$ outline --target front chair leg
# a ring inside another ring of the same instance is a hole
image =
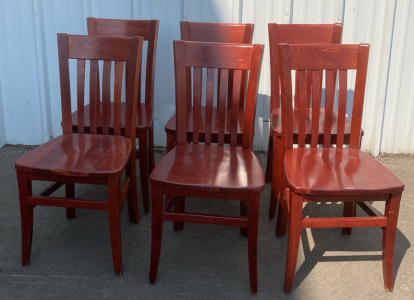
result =
[[[249,268],[250,288],[253,295],[257,294],[257,252],[258,230],[259,216],[260,198],[260,194],[249,194],[248,207],[248,254]]]
[[[75,184],[73,183],[65,183],[65,194],[66,198],[75,198]],[[77,217],[76,216],[76,213],[75,208],[66,208],[66,216],[68,219]]]
[[[355,217],[356,215],[356,202],[344,202],[343,218],[344,217]],[[342,230],[342,234],[345,235],[351,235],[352,231],[352,227],[343,227]]]
[[[175,134],[167,133],[166,134],[167,150],[167,152],[171,151],[175,146],[176,138]]]
[[[122,260],[121,237],[120,210],[121,210],[120,203],[120,177],[113,177],[108,179],[108,208],[109,220],[110,234],[112,254],[114,269],[117,275],[122,275]]]
[[[286,293],[290,293],[292,288],[295,272],[299,247],[300,240],[301,226],[302,216],[303,198],[295,193],[291,193],[289,209],[289,218],[288,239],[287,254],[285,275],[284,292]]]
[[[151,215],[151,248],[150,271],[149,280],[151,284],[154,284],[157,276],[158,269],[160,257],[161,248],[162,236],[163,223],[162,218],[163,200],[162,187],[154,185],[151,185],[152,210]]]
[[[387,227],[383,228],[382,256],[383,266],[383,274],[385,287],[386,291],[391,292],[393,289],[393,268],[394,250],[395,238],[397,226],[399,210],[401,197],[401,192],[396,194],[392,194],[389,201],[386,202],[385,211],[384,216],[387,217]]]
[[[32,194],[32,186],[31,181],[27,179],[27,175],[25,172],[17,171],[17,175],[19,194],[21,221],[22,247],[22,265],[25,266],[29,264],[31,252],[33,231],[33,205],[29,204],[28,199]]]
[[[144,210],[147,214],[150,210],[149,189],[149,177],[148,172],[149,168],[148,153],[148,136],[147,131],[140,131],[139,134],[139,152],[138,154],[139,158],[140,176],[141,186],[143,201]]]
[[[185,197],[181,196],[176,196],[175,195],[176,199],[174,207],[175,212],[184,212],[185,210]],[[184,223],[182,222],[173,222],[173,227],[174,231],[179,231],[184,229]]]

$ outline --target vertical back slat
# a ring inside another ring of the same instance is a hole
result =
[[[212,136],[212,121],[213,123],[212,116],[213,101],[214,93],[214,87],[215,69],[213,68],[207,68],[206,94],[206,106],[205,127],[205,142],[206,146],[211,144]],[[225,106],[225,102],[223,107],[224,108]]]
[[[307,100],[307,74],[306,70],[300,70],[296,73],[298,74],[297,79],[298,77],[298,94],[299,98],[298,102],[299,106],[298,105],[299,110],[298,135],[298,147],[304,147],[305,145],[306,131],[306,122]]]
[[[102,86],[102,133],[106,135],[109,134],[109,125],[111,113],[110,112],[110,101],[111,97],[110,93],[111,69],[111,61],[104,61],[103,69]]]
[[[98,61],[96,60],[90,60],[90,94],[89,109],[90,131],[91,134],[96,134],[97,132],[97,121],[98,97],[98,89],[97,87],[99,83],[98,78]]]
[[[233,81],[233,88],[232,97],[231,102],[232,100],[231,113],[231,120],[230,141],[230,145],[232,146],[236,146],[237,144],[238,118],[240,117],[238,116],[239,110],[239,105],[241,90],[240,88],[242,83],[242,71],[240,70],[234,70]]]
[[[311,142],[311,147],[316,148],[318,143],[319,133],[319,123],[320,113],[321,97],[322,79],[322,75],[320,71],[318,70],[313,70],[312,73],[312,81],[313,85],[312,90],[312,119]]]
[[[71,102],[70,85],[69,69],[68,54],[68,49],[67,34],[61,33],[57,34],[58,45],[59,65],[60,83],[61,97],[62,119],[62,124],[63,134],[67,134],[72,132]]]
[[[294,105],[295,107],[299,107],[299,70],[296,70],[295,75],[295,90]]]
[[[234,70],[230,69],[229,68],[228,85],[228,91],[227,102],[227,106],[229,109],[232,105],[233,93],[233,86]]]
[[[306,73],[307,78],[306,81],[307,87],[306,85],[307,91],[307,108],[310,108],[311,106],[311,99],[312,81],[312,70],[307,70]]]
[[[367,44],[361,44],[359,48],[358,55],[357,70],[355,84],[355,90],[353,102],[350,141],[349,146],[350,148],[359,149],[360,145],[360,136],[362,117],[365,89],[367,70],[368,65],[369,45]]]
[[[327,69],[325,73],[326,80],[325,101],[325,108],[324,131],[324,141],[323,146],[326,147],[330,147],[331,141],[332,120],[334,100],[334,91],[335,77],[334,73],[337,71]]]
[[[191,67],[186,67],[186,92],[187,106],[191,106],[192,104],[192,99],[191,95],[192,91],[192,80],[191,71]]]
[[[220,86],[218,102],[218,111],[217,115],[218,121],[218,142],[219,146],[224,144],[225,122],[225,111],[227,92],[228,86],[229,70],[227,69],[221,69],[220,72],[221,72],[220,79]]]
[[[194,144],[198,144],[199,143],[199,139],[200,117],[200,108],[201,104],[202,88],[202,68],[198,67],[195,67],[193,71],[193,77],[194,75],[193,83],[194,81],[193,92],[193,137],[192,139]]]
[[[84,115],[84,97],[85,89],[84,91],[85,81],[85,60],[81,59],[80,58],[77,62],[77,111],[78,129],[78,133],[84,133],[85,126],[84,125],[85,116]]]
[[[345,125],[346,105],[347,95],[347,70],[339,70],[339,79],[338,102],[338,113],[337,136],[337,140],[336,147],[338,148],[342,148],[343,146],[344,141]]]
[[[114,125],[114,134],[116,135],[120,135],[121,133],[121,102],[122,84],[123,72],[124,62],[122,61],[116,61],[115,64],[114,88],[114,109],[113,113]],[[130,77],[129,80],[131,80]]]

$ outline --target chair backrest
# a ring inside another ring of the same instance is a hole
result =
[[[85,66],[86,60],[90,60],[90,89],[89,110],[90,134],[97,134],[97,114],[99,114],[99,90],[98,67],[99,60],[103,60],[102,93],[102,134],[109,134],[109,123],[112,117],[114,121],[114,135],[121,135],[121,96],[124,62],[128,68],[128,82],[126,88],[125,132],[125,136],[135,140],[136,112],[138,95],[139,77],[141,68],[143,37],[116,37],[102,36],[68,35],[60,32],[57,36],[58,44],[60,78],[63,134],[72,133],[71,101],[69,67],[69,59],[77,59],[77,116],[79,133],[84,133],[84,124]],[[114,61],[114,83],[112,91],[114,100],[114,107],[112,113],[110,104],[111,96],[111,87],[112,61]]]
[[[227,100],[232,102],[231,109],[230,146],[237,146],[237,135],[240,94],[240,89],[242,78],[242,70],[249,70],[246,97],[246,102],[244,110],[244,118],[242,148],[252,149],[258,86],[261,64],[263,45],[257,45],[214,43],[188,42],[182,41],[174,41],[175,84],[176,96],[176,127],[177,145],[187,143],[187,125],[186,110],[188,109],[186,97],[187,93],[187,68],[193,67],[193,127],[193,143],[199,144],[200,111],[202,92],[202,69],[207,67],[206,90],[205,140],[205,144],[211,144],[212,122],[218,122],[218,145],[224,145],[225,113],[225,105],[228,94],[228,79],[230,70],[234,70],[233,91],[232,98]],[[219,75],[217,80],[218,96],[218,111],[216,119],[212,120],[212,110],[216,68]]]
[[[350,126],[349,148],[359,149],[361,124],[369,53],[369,44],[345,45],[297,45],[279,44],[279,58],[282,98],[281,112],[282,116],[282,138],[286,149],[291,149],[293,145],[293,111],[291,70],[298,70],[298,106],[299,111],[298,138],[298,147],[305,147],[306,130],[311,128],[311,147],[317,147],[318,142],[320,105],[321,101],[322,71],[325,70],[325,83],[326,87],[325,98],[325,109],[323,147],[330,147],[332,128],[337,128],[336,148],[342,148],[344,143],[345,126]],[[356,70],[356,76],[353,97],[349,104],[352,108],[351,124],[345,122],[347,103],[347,76],[348,70]],[[307,103],[307,69],[311,74],[314,84],[312,88],[312,120],[311,125],[306,117]],[[335,96],[335,76],[339,71],[338,98],[338,117],[337,126],[332,126],[332,118]]]
[[[145,83],[145,104],[151,104],[152,108],[154,104],[154,85],[155,67],[159,20],[129,20],[111,19],[93,18],[87,18],[88,35],[97,35],[120,36],[129,37],[138,36],[143,37],[144,41],[148,41],[147,48],[146,68]],[[139,91],[141,91],[141,84],[139,87]]]
[[[271,110],[280,107],[279,80],[279,72],[278,49],[277,45],[280,43],[295,44],[339,44],[341,40],[342,27],[342,23],[328,24],[284,24],[268,23],[269,45],[270,53],[271,75]],[[308,72],[307,87],[310,95],[312,83],[310,72]],[[310,97],[307,100],[309,108],[310,106]],[[297,97],[295,97],[295,105],[297,105]],[[295,81],[299,80],[296,75]],[[297,92],[297,85],[295,91]]]
[[[180,21],[181,39],[185,41],[205,42],[226,43],[251,44],[253,35],[254,24],[247,23],[243,24],[237,23],[219,23]],[[240,96],[241,100],[239,103],[240,110],[244,108],[244,104],[247,70],[242,70],[242,83],[240,87]],[[232,99],[233,71],[230,71],[228,78],[229,90],[228,99]],[[191,106],[191,76],[187,76],[187,80],[189,80],[187,90],[187,101],[188,106]],[[231,107],[231,101],[227,101],[227,107]],[[186,72],[190,72],[189,67]]]

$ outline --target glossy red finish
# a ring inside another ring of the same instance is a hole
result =
[[[266,176],[265,175],[266,182],[272,181],[272,189],[269,210],[269,219],[274,219],[279,193],[283,195],[283,188],[280,181],[283,176],[283,154],[277,153],[281,151],[278,147],[278,140],[274,143],[274,136],[281,137],[280,120],[280,101],[279,82],[280,80],[277,43],[298,44],[339,44],[341,39],[342,24],[338,23],[334,24],[282,24],[268,23],[271,73],[271,90],[270,113],[270,127],[267,159]],[[312,78],[308,76],[306,84],[308,91],[308,107],[310,107],[310,93],[313,83]],[[335,135],[337,122],[333,120],[332,125],[333,141],[337,140]],[[321,130],[324,126],[324,114],[321,108],[320,120]],[[294,117],[294,129],[299,124],[296,114]],[[295,95],[298,91],[298,77],[296,77],[296,86]],[[295,107],[299,106],[297,102],[298,97],[295,97]],[[297,143],[297,132],[296,130],[294,139]],[[336,118],[336,113],[334,110],[332,118]],[[307,111],[307,117],[310,117],[311,113]],[[323,136],[323,130],[319,131]],[[308,139],[305,143],[311,143]],[[310,122],[309,118],[306,123]],[[349,120],[347,117],[347,124]],[[348,135],[349,132],[344,134]]]
[[[17,160],[15,164],[16,169],[24,171],[35,171],[38,173],[55,173],[60,175],[93,177],[110,176],[117,176],[122,174],[131,153],[131,140],[125,137],[104,135],[76,134],[64,134],[53,139],[39,146]]]
[[[231,121],[231,108],[225,107],[225,125],[224,130],[225,138],[225,143],[230,143]],[[211,138],[213,142],[217,142],[218,136],[218,111],[217,107],[212,107],[212,136]],[[186,110],[187,118],[187,134],[190,141],[192,140],[193,128],[193,115],[194,107],[192,106]],[[237,138],[240,145],[243,136],[244,116],[244,110],[239,110],[238,116],[237,133]],[[205,123],[206,107],[201,105],[200,110],[200,114],[201,116],[199,126],[200,141],[204,141],[205,131]],[[168,121],[165,126],[165,131],[169,134],[175,134],[176,122],[176,115],[173,115]]]
[[[152,126],[153,120],[153,109],[149,104],[143,103],[138,104],[136,127],[136,134],[138,135],[140,131],[144,130],[148,130]],[[84,120],[85,132],[89,132],[90,120],[89,121],[90,105],[88,104],[84,106]],[[96,117],[96,121],[98,129],[101,133],[102,123],[102,106],[99,106]],[[77,111],[72,113],[72,123],[73,131],[77,133],[78,127],[78,120]],[[125,116],[126,110],[126,106],[124,102],[121,102],[120,109],[121,114]],[[109,121],[109,127],[112,132],[114,125],[114,117],[115,116],[111,115]],[[124,132],[125,126],[125,119],[120,117],[120,123],[121,131]],[[110,103],[110,110],[114,112],[114,103]]]
[[[174,53],[176,90],[176,100],[175,133],[177,146],[170,150],[154,169],[150,176],[152,195],[152,235],[151,244],[150,283],[155,283],[160,259],[163,221],[174,221],[174,230],[182,230],[184,222],[234,226],[238,226],[242,235],[248,237],[248,251],[250,286],[252,294],[257,294],[257,247],[260,194],[264,187],[264,177],[259,163],[252,150],[258,83],[263,45],[251,45],[174,41]],[[240,217],[185,212],[185,196],[236,200],[240,202]],[[243,75],[241,68],[249,70],[245,104],[240,108],[240,88]],[[202,67],[207,67],[205,106],[201,106],[202,92]],[[213,107],[215,68],[218,68],[217,107]],[[193,80],[188,80],[190,75],[188,67],[194,67]],[[227,86],[231,73],[233,77],[233,87]],[[192,106],[188,106],[188,97],[192,97]],[[230,87],[234,93],[228,98]],[[187,142],[190,133],[192,144]],[[226,101],[231,103],[230,107],[226,105]],[[231,60],[222,59],[231,56]],[[228,67],[236,69],[229,71]]]
[[[247,192],[259,192],[263,191],[264,185],[264,180],[260,165],[257,159],[251,150],[238,147],[197,144],[189,144],[185,145],[179,145],[169,152],[158,164],[150,176],[151,183],[168,187],[181,187],[189,189],[200,189],[205,191],[222,192],[242,191]]]
[[[153,119],[155,67],[159,20],[126,20],[95,18],[87,18],[88,32],[89,35],[123,36],[126,37],[141,36],[147,43],[147,56],[144,62],[146,62],[146,72],[141,76],[145,76],[145,80],[139,90],[144,89],[145,91],[144,102],[141,103],[141,93],[138,94],[137,114],[136,137],[139,141],[139,149],[135,158],[139,160],[140,171],[141,189],[145,213],[150,210],[149,201],[149,175],[155,165],[154,154]],[[85,104],[84,111],[84,120],[85,132],[89,132],[90,121],[88,113],[90,106]],[[102,108],[100,101],[98,104],[97,122],[98,132],[102,132],[102,125],[101,118]],[[74,132],[78,132],[78,111],[72,113],[73,127]],[[121,114],[120,125],[122,134],[124,134],[125,123],[124,114]],[[113,133],[114,125],[114,118],[109,119],[109,130]],[[121,103],[121,112],[123,113],[125,109],[125,103]],[[115,104],[111,102],[111,110]]]
[[[216,23],[196,22],[180,21],[181,33],[181,39],[185,41],[210,42],[223,43],[240,43],[249,44],[252,40],[254,24]],[[170,151],[176,144],[176,115],[173,115],[168,121],[165,126],[165,130],[167,134],[167,151]],[[192,117],[193,105],[191,102],[191,79],[187,79],[187,101],[189,108],[187,112],[187,120],[190,125],[193,121]],[[247,74],[243,71],[240,89],[240,98],[239,105],[240,109],[244,109],[245,81]],[[228,94],[230,100],[232,98],[233,74],[231,70],[228,79]],[[239,125],[240,133],[238,137],[238,141],[242,140],[243,124],[243,114],[238,113],[240,120]],[[217,124],[213,124],[212,133],[212,138],[213,142],[217,142],[217,137],[218,131]],[[187,139],[190,143],[192,141],[193,131],[192,126],[187,127],[188,132]],[[225,132],[225,142],[230,144],[229,129],[226,124]],[[204,141],[204,127],[202,124],[199,129],[201,141]],[[217,110],[213,106],[213,118],[215,118]],[[230,116],[231,114],[227,108],[225,114]],[[231,100],[226,105],[229,109],[231,106]],[[201,106],[202,113],[205,110],[205,106]],[[192,70],[186,70],[191,73]],[[226,117],[227,125],[229,123]]]
[[[271,129],[274,135],[281,137],[282,133],[281,122],[281,113],[280,108],[277,108],[272,111],[271,120]],[[305,132],[309,139],[312,129],[312,109],[308,108],[306,111],[306,127]],[[319,117],[319,122],[318,131],[320,136],[324,136],[325,116],[325,108],[320,108]],[[298,135],[299,119],[299,109],[295,108],[293,110],[293,129],[294,135]],[[338,111],[332,111],[331,131],[332,135],[336,135],[337,131],[338,117]],[[345,117],[345,121],[344,134],[349,136],[350,132],[351,120],[347,117]],[[363,135],[363,130],[361,130],[361,135]]]
[[[274,134],[274,139],[281,153],[285,153],[284,158],[284,175],[280,182],[287,199],[280,197],[276,234],[280,236],[286,233],[286,219],[289,218],[288,235],[288,245],[284,289],[288,294],[292,289],[300,238],[301,228],[323,228],[340,227],[344,235],[350,235],[353,227],[381,227],[383,231],[383,268],[385,289],[390,292],[393,287],[393,263],[394,245],[399,206],[404,185],[401,180],[384,166],[369,155],[359,150],[361,133],[362,114],[368,65],[369,44],[353,45],[295,45],[279,44],[279,58],[282,99],[280,112],[283,126],[281,139]],[[343,217],[302,218],[302,209],[304,202],[344,202]],[[352,109],[352,120],[346,121],[346,115],[348,88],[347,71],[356,69],[354,96],[351,103]],[[318,84],[312,85],[312,116],[311,121],[307,101],[307,77],[305,69],[312,68],[311,79]],[[323,133],[321,138],[321,72],[324,68],[326,85]],[[297,105],[292,98],[292,70],[298,70]],[[371,206],[367,201],[386,201],[384,216]],[[335,79],[338,74],[338,111],[334,112],[335,91]],[[356,205],[360,206],[369,217],[356,217]],[[306,147],[306,139],[310,139],[310,148]],[[344,147],[344,143],[349,143],[348,147]],[[296,141],[298,148],[293,148]],[[284,182],[288,188],[284,189]],[[335,149],[330,144],[335,144]]]
[[[300,194],[337,195],[358,195],[371,194],[394,193],[402,192],[404,189],[404,184],[398,177],[382,164],[369,155],[357,149],[343,148],[296,148],[287,150],[285,156],[285,163],[286,177],[288,186],[291,191]]]
[[[22,231],[22,265],[27,266],[30,260],[33,226],[33,208],[39,205],[61,207],[66,207],[67,218],[75,218],[75,208],[102,210],[108,211],[113,264],[115,272],[119,276],[122,272],[122,259],[120,225],[120,212],[127,197],[130,222],[139,223],[139,215],[136,191],[135,148],[132,141],[135,141],[135,126],[139,76],[141,65],[143,39],[138,37],[107,37],[58,34],[58,47],[61,90],[62,121],[63,135],[46,142],[18,159],[15,164],[18,182]],[[77,128],[83,133],[73,133],[70,87],[69,58],[77,59],[77,100],[78,116],[85,114],[84,106],[85,58],[90,60],[90,109],[86,112],[89,117],[89,134],[85,133],[84,122],[80,122]],[[109,101],[105,102],[105,109],[97,116],[98,81],[97,72],[98,60],[105,58],[102,85],[102,93],[105,100],[110,98],[111,59],[115,60],[114,91],[120,91],[122,86],[122,64],[128,64],[125,104],[122,113],[120,107],[120,94],[115,94],[115,107],[108,112]],[[80,199],[75,196],[75,183],[107,185],[108,191],[108,201]],[[32,194],[32,180],[53,181],[51,185],[37,195]],[[103,126],[104,135],[97,134],[97,123],[109,124],[109,118],[116,125],[109,136],[107,126]],[[54,197],[50,195],[65,184],[65,197]],[[119,136],[121,114],[124,121],[123,136]],[[125,170],[125,174],[122,186],[120,181]]]

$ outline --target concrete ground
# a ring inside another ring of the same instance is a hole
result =
[[[401,205],[395,248],[394,274],[395,280],[394,293],[386,293],[383,285],[381,255],[382,230],[378,228],[356,228],[350,237],[341,235],[341,229],[302,229],[302,238],[293,290],[290,295],[283,294],[283,288],[286,248],[286,237],[278,238],[274,235],[275,220],[267,220],[270,184],[266,184],[262,197],[260,217],[258,249],[258,278],[259,290],[257,296],[251,296],[249,287],[247,253],[247,239],[241,236],[238,228],[209,225],[186,224],[184,231],[174,233],[171,223],[165,223],[160,265],[156,285],[150,285],[148,281],[150,250],[150,214],[144,214],[140,197],[141,221],[136,225],[129,223],[126,206],[123,210],[122,220],[123,276],[115,276],[112,265],[107,213],[101,211],[77,210],[77,218],[68,220],[63,208],[37,207],[34,214],[34,231],[31,261],[28,267],[22,267],[20,261],[21,251],[20,220],[17,185],[14,164],[15,160],[31,149],[21,146],[4,146],[0,151],[0,299],[217,299],[414,299],[414,254],[410,244],[414,239],[414,223],[411,219],[414,209],[414,157],[409,155],[386,155],[378,159],[402,179],[406,186]],[[238,206],[236,202],[202,199],[189,199],[187,210],[238,215]],[[303,211],[310,217],[342,215],[342,204],[307,204]],[[106,190],[98,186],[78,185],[77,197],[106,199]],[[266,153],[257,153],[260,162],[265,165]],[[34,183],[34,192],[38,191],[46,184]],[[156,154],[158,160],[165,154],[160,152]],[[383,203],[379,203],[376,207],[383,210]]]

